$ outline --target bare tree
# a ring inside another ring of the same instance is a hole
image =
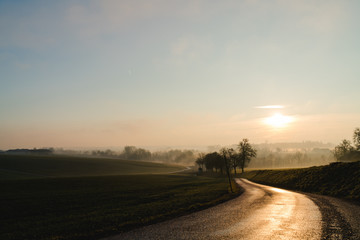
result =
[[[244,168],[246,167],[253,157],[256,157],[256,151],[251,145],[249,142],[249,140],[245,138],[238,144],[239,156],[239,164],[242,170],[242,173],[244,173]]]
[[[353,138],[353,142],[356,150],[359,151],[360,151],[360,128],[356,128],[354,131]]]
[[[340,161],[344,160],[349,157],[349,156],[354,149],[351,145],[351,142],[348,140],[344,139],[340,144],[336,146],[333,153],[335,157],[338,161]]]
[[[354,146],[352,146],[350,141],[345,139],[338,145],[335,148],[332,152],[333,152],[334,156],[337,160],[338,161],[359,161],[360,159],[360,128],[355,128],[353,135],[353,142]]]
[[[220,151],[220,155],[221,155],[224,161],[225,165],[226,172],[228,177],[229,184],[231,192],[233,193],[233,191],[231,181],[231,172],[230,174],[231,166],[231,160],[233,153],[234,155],[234,150],[231,148],[222,148]]]
[[[233,149],[233,153],[232,151],[230,157],[231,158],[231,162],[230,160],[231,165],[234,170],[234,174],[236,177],[236,168],[240,166],[241,159],[241,155],[238,153],[236,153]]]

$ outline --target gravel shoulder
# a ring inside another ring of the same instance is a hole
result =
[[[322,217],[322,239],[329,239],[333,240],[342,239],[353,239],[355,240],[360,239],[360,206],[354,203],[344,200],[336,198],[321,195],[311,194],[305,194],[319,207]]]

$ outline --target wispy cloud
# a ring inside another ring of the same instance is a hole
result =
[[[282,109],[285,107],[281,105],[267,105],[265,106],[258,106],[254,108],[265,109]]]

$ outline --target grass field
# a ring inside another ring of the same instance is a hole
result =
[[[228,199],[235,195],[229,193],[226,178],[219,178],[197,177],[193,175],[177,175],[136,175],[66,178],[52,178],[17,180],[0,180],[0,187],[1,194],[0,203],[0,239],[91,239],[96,239],[118,233],[139,226],[181,215],[210,206]]]
[[[333,163],[329,165],[308,168],[298,169],[274,170],[258,170],[246,172],[240,176],[256,182],[288,189],[296,190],[344,198],[360,202],[360,162],[342,163]]]
[[[139,161],[103,158],[80,157],[57,155],[20,155],[0,154],[0,179],[28,179],[35,178],[58,177],[91,176],[114,175],[137,174],[153,174],[166,173],[178,171],[185,168],[181,166]]]

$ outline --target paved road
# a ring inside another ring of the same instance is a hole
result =
[[[302,194],[271,187],[253,183],[244,179],[236,179],[237,183],[243,187],[245,191],[241,196],[211,208],[172,220],[136,229],[132,231],[108,238],[106,240],[129,239],[245,239],[249,240],[256,239],[350,239],[354,236],[351,225],[341,219],[340,213],[332,208],[333,206],[328,199],[319,198],[315,195],[308,197]],[[326,223],[332,218],[339,219],[332,222],[331,226]],[[329,216],[326,216],[320,211],[324,211]],[[344,232],[341,227],[345,228]],[[356,219],[354,223],[356,226]]]

